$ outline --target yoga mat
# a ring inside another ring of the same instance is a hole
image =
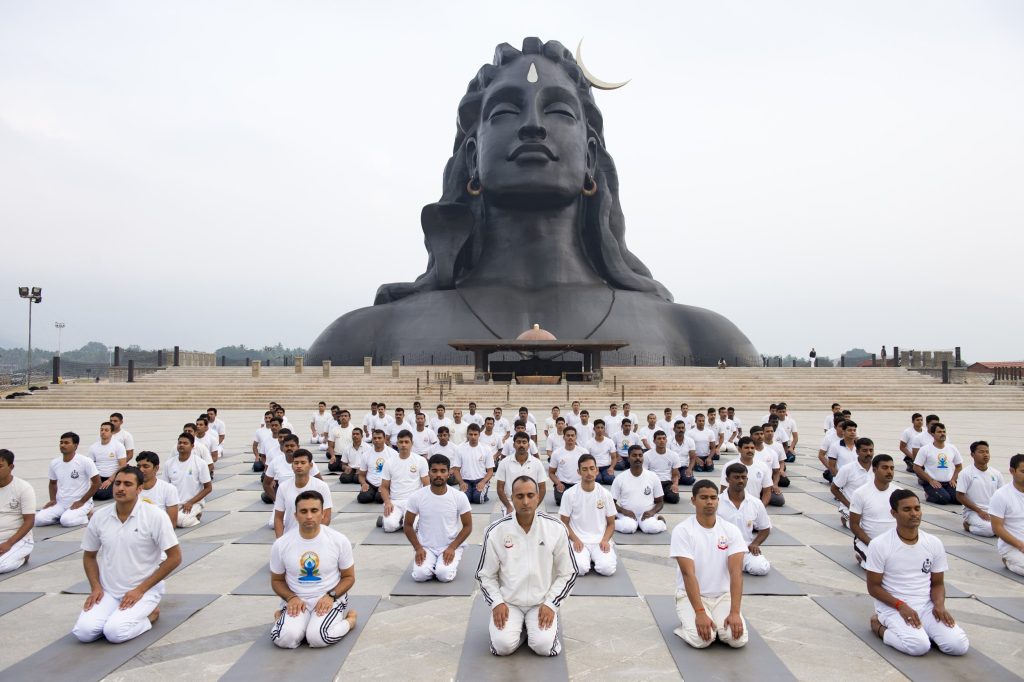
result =
[[[228,515],[231,512],[223,511],[214,511],[204,510],[200,524],[187,528],[176,528],[175,531],[179,538],[195,530],[203,528],[213,522]]]
[[[866,572],[854,558],[853,542],[842,545],[812,545],[811,547],[858,577],[866,581]],[[946,598],[965,598],[969,595],[945,580]]]
[[[268,514],[274,510],[274,504],[268,504],[259,499],[242,508],[237,510],[241,512],[254,512],[258,513],[260,512]]]
[[[362,545],[376,545],[403,546],[409,548],[410,552],[412,551],[412,546],[402,529],[391,533],[387,533],[381,528],[374,526],[366,537],[361,542]]]
[[[976,565],[1020,583],[1024,585],[1024,576],[1017,575],[1005,567],[997,550],[993,547],[977,545],[950,545],[946,547],[947,553],[970,562]],[[949,588],[947,584],[947,593]]]
[[[83,524],[79,526],[65,527],[58,524],[44,526],[37,526],[33,528],[33,540],[37,545],[42,540],[47,540],[57,536],[65,534],[85,527],[88,524]]]
[[[269,563],[264,565],[252,575],[230,592],[232,595],[255,596],[275,596],[270,583],[271,577],[270,577]],[[268,632],[269,630],[269,621],[268,623]]]
[[[203,502],[206,503],[234,493],[237,490],[233,487],[217,487],[208,495],[204,498]]]
[[[466,637],[463,644],[456,679],[460,682],[478,682],[482,680],[498,682],[521,682],[526,679],[535,682],[560,682],[569,678],[566,657],[567,642],[563,635],[560,621],[558,636],[563,648],[559,656],[539,656],[530,649],[524,640],[522,646],[510,656],[495,656],[490,651],[489,626],[491,611],[486,601],[480,597],[474,600],[468,621]]]
[[[240,537],[233,541],[232,544],[251,544],[272,545],[276,539],[274,530],[268,526],[264,525],[263,526]]]
[[[81,546],[79,542],[45,541],[35,541],[33,549],[27,561],[16,570],[0,574],[0,581],[2,581],[38,567],[66,557],[80,550]]]
[[[669,514],[695,514],[696,512],[689,497],[684,495],[678,504],[674,505],[666,504],[662,512]],[[802,512],[788,505],[780,507],[769,506],[766,508],[769,515],[801,515]]]
[[[335,474],[330,474],[330,479],[329,486],[332,491],[347,492],[360,492],[361,488],[360,483],[341,483]]]
[[[379,596],[349,596],[348,609],[356,611],[358,615],[356,627],[335,644],[320,648],[311,648],[304,644],[293,650],[276,647],[270,638],[271,623],[269,614],[265,633],[260,635],[231,668],[219,679],[223,682],[251,682],[255,680],[334,680],[379,602]]]
[[[796,492],[800,492],[830,504],[837,505],[838,503],[836,499],[831,492],[813,491],[794,491]]]
[[[772,567],[768,574],[763,576],[755,576],[744,573],[743,578],[743,595],[766,595],[799,596],[807,595],[807,590],[794,583],[779,572],[776,568]]]
[[[851,538],[853,537],[852,531],[842,526],[841,519],[838,512],[827,514],[808,514],[807,517],[816,521]]]
[[[977,597],[978,600],[987,605],[1000,611],[1014,619],[1024,623],[1024,597]]]
[[[846,597],[812,597],[815,602],[842,624],[863,642],[910,680],[985,680],[989,682],[1020,680],[1019,676],[1012,673],[991,659],[972,648],[963,656],[947,656],[935,649],[922,656],[909,656],[887,645],[870,630],[870,619],[874,611],[874,600],[866,596]]]
[[[262,492],[264,489],[261,481],[255,480],[256,481],[251,481],[242,486],[236,488],[237,490],[242,491],[255,491]]]
[[[181,543],[182,559],[181,563],[168,577],[173,576],[185,568],[214,551],[222,546],[220,543]],[[87,595],[92,591],[87,580],[83,580],[61,591],[66,594],[76,594]]]
[[[15,592],[11,593],[0,593],[0,617],[31,602],[45,594],[44,592],[28,592],[22,593]]]
[[[477,586],[475,574],[482,549],[480,545],[464,545],[463,553],[455,579],[451,582],[445,583],[433,580],[418,583],[411,578],[412,562],[391,590],[390,594],[397,596],[419,596],[432,597],[469,596],[473,593]],[[412,555],[411,545],[409,551]]]
[[[763,547],[776,546],[804,546],[804,543],[780,529],[773,527],[770,532],[768,537],[762,545]]]
[[[334,510],[334,513],[363,513],[381,515],[383,514],[383,503],[375,503],[361,504],[355,500],[352,501],[340,508]]]
[[[963,529],[963,520],[960,515],[938,514],[928,514],[923,516],[923,522],[952,532],[963,537],[979,541],[988,544],[994,548],[997,542],[996,537],[986,537],[975,535]]]
[[[663,532],[655,534],[650,534],[644,533],[639,530],[632,534],[627,534],[618,532],[614,532],[613,541],[618,545],[669,545],[671,540],[671,527]]]
[[[616,569],[615,573],[610,576],[604,576],[591,569],[586,575],[578,576],[571,594],[575,596],[606,597],[637,597],[637,591],[631,580],[628,571],[620,562]]]
[[[748,643],[738,650],[717,642],[704,649],[696,649],[691,647],[675,634],[674,630],[680,625],[673,596],[646,596],[647,603],[678,670],[688,680],[749,682],[750,680],[795,681],[795,677],[761,637],[747,619]]]
[[[79,642],[73,635],[69,634],[0,672],[0,679],[13,680],[74,680],[78,682],[99,681],[130,660],[187,620],[194,614],[217,599],[219,595],[194,594],[190,595],[165,595],[160,604],[160,616],[151,630],[136,638],[119,644],[112,644],[103,639],[87,644]],[[74,622],[68,624],[69,629]]]

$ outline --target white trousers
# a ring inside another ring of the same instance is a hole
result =
[[[582,551],[578,552],[573,549],[578,568],[578,575],[585,575],[589,572],[593,561],[595,571],[600,575],[609,576],[615,573],[617,566],[617,556],[615,550],[614,543],[610,543],[610,551],[606,553],[601,548],[599,543],[584,544]]]
[[[146,592],[138,602],[130,608],[122,611],[119,607],[123,595],[116,596],[106,591],[100,602],[87,611],[82,610],[71,633],[81,642],[91,642],[103,637],[111,643],[121,643],[134,638],[148,631],[153,627],[148,617],[158,605],[164,593],[165,585],[163,581]]]
[[[310,438],[310,444],[321,444],[326,442],[326,436],[322,434]]]
[[[403,527],[407,504],[406,500],[397,501],[392,499],[393,510],[391,514],[383,516],[383,531],[389,533],[398,531]]]
[[[200,524],[201,519],[199,518],[203,511],[203,503],[201,502],[193,505],[189,513],[185,513],[183,505],[178,508],[177,526],[180,528],[186,528],[195,526]]]
[[[4,554],[0,554],[0,574],[16,570],[22,566],[33,549],[34,545],[30,534],[14,544],[10,550]]]
[[[733,443],[729,442],[724,442],[719,449],[720,454],[730,453],[733,454],[738,454],[738,450],[737,446]]]
[[[886,629],[883,636],[883,643],[911,656],[921,656],[929,651],[933,640],[942,653],[959,656],[965,654],[969,648],[968,636],[958,624],[951,628],[936,619],[933,613],[933,603],[929,600],[919,604],[910,604],[918,613],[921,623],[921,628],[914,628],[906,622],[897,610],[885,605],[876,603],[876,613],[881,623]]]
[[[963,517],[968,526],[968,529],[971,534],[986,537],[994,537],[995,535],[990,521],[986,521],[973,511],[965,508],[963,512]]]
[[[638,521],[642,516],[643,511],[631,510],[636,515],[636,519],[631,518],[618,514],[615,523],[615,531],[628,534],[635,533],[638,529],[644,533],[653,534],[664,532],[667,528],[667,524],[663,521],[654,516]]]
[[[450,582],[455,579],[460,561],[463,553],[463,548],[461,545],[455,552],[454,558],[450,564],[444,564],[443,550],[433,550],[425,548],[426,556],[422,564],[413,564],[411,575],[414,581],[423,582],[436,578],[439,582]]]
[[[311,648],[322,648],[338,642],[350,631],[350,624],[345,618],[347,606],[347,595],[343,595],[340,599],[336,600],[334,607],[321,617],[316,614],[315,607],[318,599],[306,600],[306,610],[294,617],[287,614],[287,604],[281,604],[282,614],[271,628],[271,638],[274,644],[280,648],[295,649],[305,640]]]
[[[744,554],[743,567],[743,571],[751,575],[758,576],[768,575],[770,569],[770,562],[763,554],[756,556],[748,552]]]
[[[701,601],[706,613],[712,620],[717,638],[731,647],[736,648],[744,647],[748,640],[748,630],[746,622],[741,616],[743,624],[743,632],[740,638],[733,638],[731,628],[725,625],[725,620],[731,610],[731,595],[727,592],[717,596],[702,596]],[[709,641],[702,638],[697,629],[695,620],[696,614],[684,590],[676,593],[676,609],[681,625],[673,632],[693,648],[706,648],[714,641],[714,637]]]
[[[521,645],[523,641],[522,633],[525,625],[527,645],[537,654],[543,656],[557,656],[561,651],[561,644],[557,637],[558,614],[556,610],[554,621],[548,629],[542,630],[539,625],[539,615],[540,605],[527,609],[523,609],[507,603],[508,617],[505,627],[499,630],[490,616],[488,621],[491,646],[491,652],[496,655],[505,656],[514,653]]]
[[[1024,575],[1024,554],[1012,547],[1006,547],[1001,556],[1006,567],[1012,572],[1019,575]]]
[[[53,525],[58,523],[66,528],[88,524],[88,515],[94,506],[91,499],[82,506],[74,510],[70,509],[70,505],[66,505],[60,502],[48,508],[36,511],[34,525],[39,526]]]

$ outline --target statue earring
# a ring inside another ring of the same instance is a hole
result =
[[[587,172],[582,190],[582,194],[586,197],[592,197],[597,193],[598,189],[596,182],[589,172],[588,174]]]
[[[474,196],[479,196],[482,192],[482,186],[477,176],[474,176],[467,182],[466,189],[469,195]]]

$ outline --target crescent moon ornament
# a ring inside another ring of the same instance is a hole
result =
[[[603,90],[614,90],[622,87],[631,82],[631,79],[617,83],[611,83],[599,79],[589,71],[583,62],[581,52],[582,38],[577,47],[575,58],[577,64],[584,75],[593,87]]]

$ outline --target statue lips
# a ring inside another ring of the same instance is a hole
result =
[[[539,143],[524,143],[513,150],[506,159],[512,162],[521,156],[525,156],[524,160],[529,160],[531,161],[538,160],[541,155],[552,161],[559,161],[558,157],[550,148],[543,144]]]

